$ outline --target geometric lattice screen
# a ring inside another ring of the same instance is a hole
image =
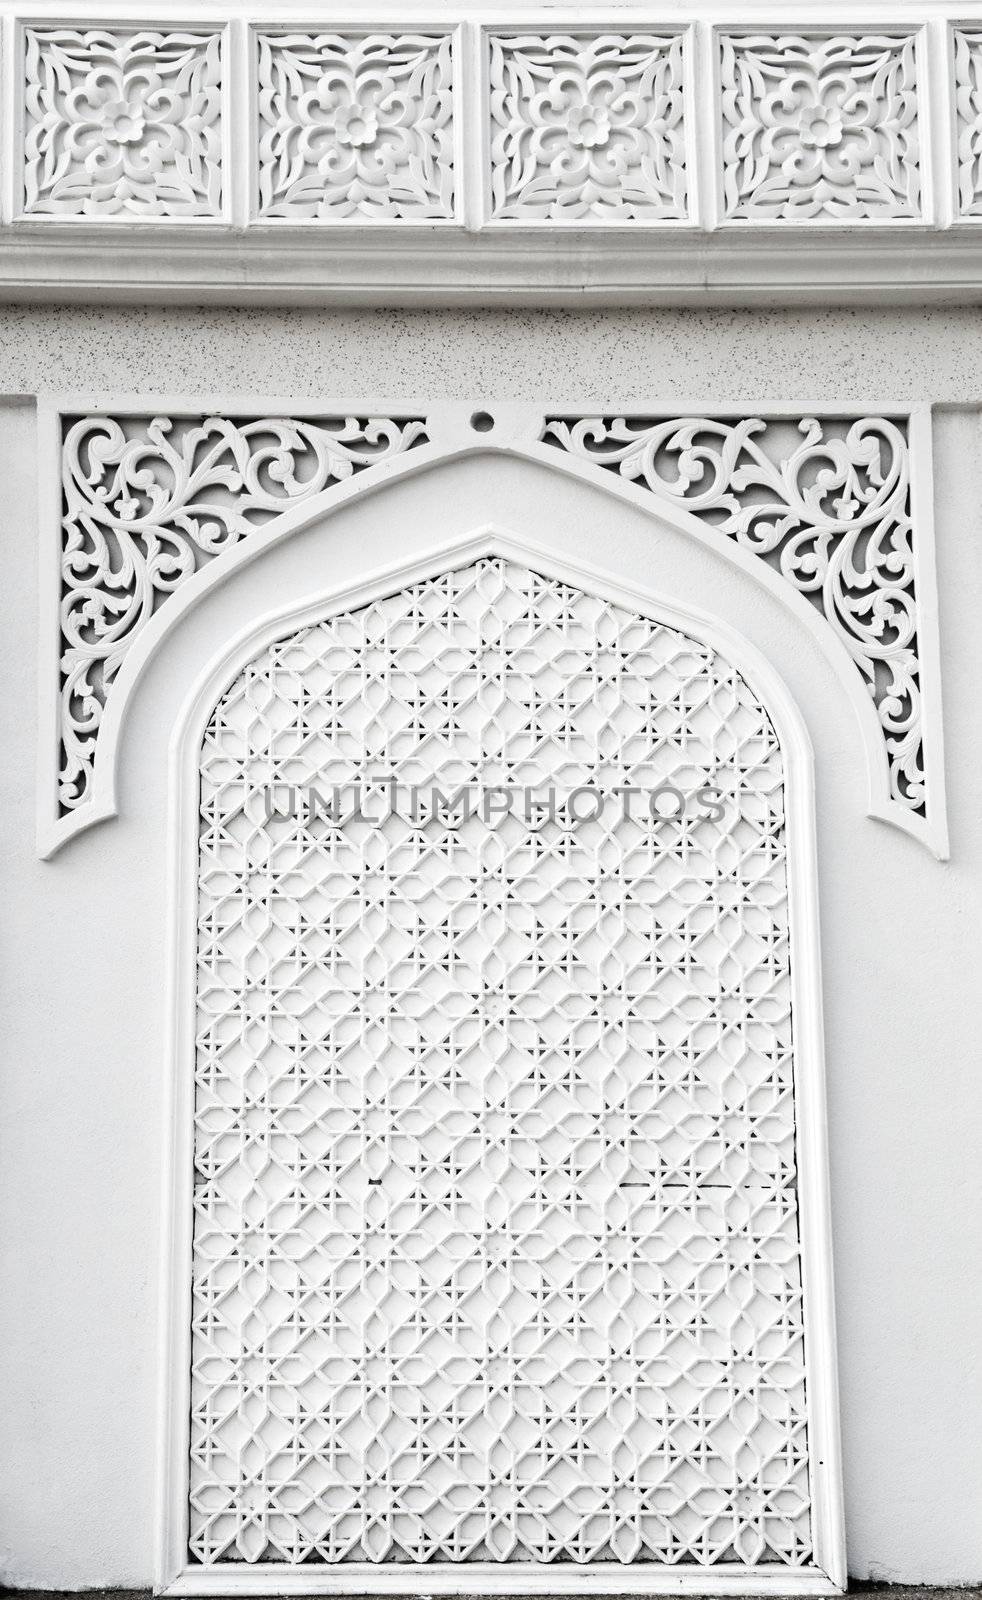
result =
[[[813,1560],[798,1213],[783,759],[770,719],[746,683],[715,650],[662,623],[512,560],[489,555],[288,633],[241,670],[212,713],[201,747],[189,1546],[194,1563],[587,1562],[805,1567]],[[652,819],[649,795],[668,783],[687,800],[684,815]],[[509,810],[487,807],[489,788],[513,785]],[[721,807],[690,803],[710,783],[722,794]]]

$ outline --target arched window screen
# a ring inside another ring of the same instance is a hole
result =
[[[774,725],[746,681],[718,652],[648,613],[491,552],[284,633],[240,670],[213,710],[200,749],[189,1547],[191,1563],[646,1563],[814,1570],[799,1224],[784,761]]]

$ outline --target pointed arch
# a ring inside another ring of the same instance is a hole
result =
[[[213,1549],[202,1529],[200,1507],[212,1502],[199,1494],[199,1515],[189,1523],[187,1510],[188,1478],[188,1416],[203,1418],[201,1395],[189,1389],[191,1304],[187,1271],[194,1237],[189,1175],[194,1161],[192,1127],[195,1104],[192,1092],[190,1062],[196,1058],[207,1079],[212,1066],[202,1067],[202,1049],[208,1057],[208,1021],[195,1020],[195,1005],[200,1001],[201,915],[217,926],[198,898],[203,891],[199,847],[214,861],[222,824],[201,787],[208,749],[227,765],[221,730],[226,723],[240,725],[234,713],[216,712],[216,708],[232,707],[246,680],[259,690],[251,702],[258,708],[276,697],[263,665],[272,650],[292,679],[303,678],[305,661],[314,662],[324,639],[310,643],[316,633],[340,619],[344,624],[344,638],[350,648],[358,617],[371,617],[375,639],[381,629],[394,624],[406,638],[398,605],[393,615],[391,601],[412,591],[414,627],[428,615],[421,596],[432,593],[434,584],[442,584],[440,603],[455,604],[445,591],[447,576],[487,564],[511,564],[540,577],[546,586],[545,600],[535,591],[543,613],[562,603],[573,616],[581,596],[590,598],[589,628],[595,630],[599,605],[603,632],[618,627],[642,631],[643,644],[633,637],[635,669],[653,640],[669,641],[670,651],[693,646],[699,654],[698,672],[715,683],[724,667],[732,682],[746,686],[746,706],[774,732],[770,758],[757,751],[756,764],[772,761],[786,800],[780,816],[779,910],[773,913],[762,908],[772,901],[773,884],[760,903],[760,913],[782,942],[785,954],[777,966],[786,976],[789,1020],[793,1016],[793,1057],[790,1080],[792,1161],[773,1182],[795,1210],[794,1236],[785,1237],[783,1246],[801,1267],[791,1296],[802,1306],[800,1332],[808,1374],[802,1366],[800,1403],[805,1406],[797,1447],[807,1437],[807,1472],[810,1525],[808,1549],[796,1547],[789,1561],[750,1559],[734,1563],[720,1547],[708,1564],[697,1557],[687,1564],[613,1560],[604,1571],[596,1566],[576,1569],[576,1587],[586,1592],[677,1592],[756,1593],[833,1593],[844,1583],[836,1411],[834,1346],[824,1140],[824,1105],[810,747],[805,727],[788,693],[770,665],[728,626],[689,607],[668,603],[641,586],[611,582],[599,568],[568,562],[524,539],[490,527],[471,538],[447,543],[424,557],[389,568],[371,578],[275,613],[250,626],[223,650],[202,677],[188,701],[175,734],[172,768],[174,780],[173,843],[177,868],[173,1030],[169,1067],[175,1102],[170,1122],[176,1141],[171,1163],[173,1228],[170,1249],[170,1316],[167,1367],[171,1382],[165,1414],[165,1445],[161,1477],[164,1507],[160,1584],[167,1593],[240,1592],[324,1592],[325,1584],[334,1592],[363,1592],[367,1583],[376,1590],[407,1593],[422,1586],[427,1594],[454,1592],[563,1592],[562,1559],[548,1571],[532,1564],[491,1561],[471,1566],[428,1560],[418,1563],[334,1565],[316,1559],[296,1568],[268,1558],[272,1546],[249,1543],[237,1553],[246,1560],[232,1567],[220,1558],[228,1534],[219,1528]],[[736,1194],[744,1193],[746,1178],[716,1166],[716,1176]],[[198,1552],[219,1550],[218,1560],[188,1561],[189,1540],[198,1540]],[[731,706],[719,722],[719,709],[710,718],[713,728],[732,727],[736,717]],[[225,1062],[230,1044],[229,1028],[223,1021],[220,1055]],[[683,694],[678,705],[705,706],[705,697]],[[775,1026],[762,1011],[755,1026],[767,1033]],[[208,1154],[199,1150],[199,1166],[206,1174],[212,1167]],[[576,643],[564,621],[563,649]],[[776,1032],[771,1040],[779,1056],[789,1048],[790,1034],[778,1050]],[[198,1106],[200,1125],[208,1126],[208,1107]],[[691,665],[682,667],[682,682],[693,683]],[[318,669],[319,694],[324,692],[324,667]],[[651,1146],[653,1123],[646,1136],[650,1148],[658,1148],[657,1136]],[[230,858],[216,862],[224,873],[232,864]],[[776,1279],[788,1268],[779,1266],[775,1256]],[[742,829],[747,819],[741,811],[737,819]],[[549,655],[537,644],[536,657]],[[754,938],[762,937],[759,917]],[[230,1103],[223,1100],[225,1124]],[[607,722],[612,719],[612,707],[607,705]],[[738,1544],[741,1555],[752,1547]],[[440,660],[441,645],[431,660]],[[772,1281],[770,1291],[782,1296]],[[762,1254],[767,1257],[768,1247],[761,1243]],[[566,598],[557,602],[558,588]],[[508,606],[497,609],[507,617]],[[693,850],[700,848],[689,835]],[[214,822],[220,833],[212,836]]]

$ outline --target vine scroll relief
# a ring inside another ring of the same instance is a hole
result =
[[[923,593],[930,529],[914,529],[909,419],[902,417],[760,417],[572,415],[551,413],[533,420],[525,438],[470,440],[474,448],[504,448],[577,471],[596,469],[598,483],[616,475],[628,492],[699,537],[767,564],[771,587],[804,598],[824,620],[823,640],[832,655],[846,652],[875,705],[880,734],[870,764],[882,773],[883,800],[875,811],[945,854],[938,748],[925,716],[925,647],[935,623],[924,612]],[[216,563],[227,567],[277,535],[283,515],[309,504],[312,513],[353,492],[349,480],[361,475],[359,488],[418,463],[399,460],[425,444],[427,462],[460,451],[460,428],[444,439],[441,424],[422,413],[378,416],[360,415],[66,415],[60,419],[61,485],[57,708],[53,740],[58,770],[41,802],[40,845],[46,855],[88,824],[113,813],[112,770],[118,716],[126,696],[116,686],[123,663],[152,621],[155,645],[171,619],[200,592],[205,569]]]
[[[732,421],[707,418],[647,419],[597,416],[577,419],[551,418],[542,438],[683,507],[768,564],[817,608],[855,663],[876,705],[886,751],[891,801],[923,817],[927,802],[908,442],[904,426],[885,418],[864,418],[848,424],[805,416],[796,425],[754,418]]]
[[[271,520],[327,489],[427,439],[423,419],[348,417],[332,419],[185,417],[118,418],[99,416],[70,421],[65,428],[62,457],[63,504],[58,808],[62,816],[84,812],[91,799],[104,712],[122,663],[148,623],[180,588],[245,540],[258,541]]]

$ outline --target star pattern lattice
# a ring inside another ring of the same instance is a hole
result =
[[[737,672],[713,650],[657,620],[493,555],[297,630],[266,648],[236,677],[211,716],[201,755],[189,1552],[197,1562],[634,1562],[805,1566],[811,1556],[802,1306],[796,1195],[792,1033],[782,753],[768,716]],[[270,785],[349,785],[390,774],[405,784],[555,786],[555,790],[719,786],[724,814],[652,822],[644,804],[607,798],[598,817],[468,815],[396,806],[284,807],[266,821]]]

